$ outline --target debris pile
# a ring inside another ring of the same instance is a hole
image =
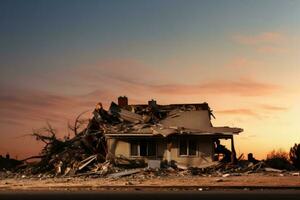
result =
[[[25,168],[26,172],[31,174],[44,173],[49,173],[57,175],[72,175],[82,171],[93,170],[89,164],[97,162],[102,163],[106,160],[105,140],[101,132],[93,133],[88,133],[87,129],[77,134],[77,132],[73,138],[68,137],[63,139],[58,139],[56,136],[56,132],[48,123],[48,127],[44,128],[33,133],[33,135],[38,141],[42,141],[45,145],[42,150],[39,156],[35,156],[28,158],[22,161],[27,161],[33,159],[39,159],[39,161],[32,164]]]
[[[1,154],[0,157],[0,171],[11,170],[15,168],[17,166],[21,164],[22,164],[22,162],[15,159],[10,158],[10,154],[9,156],[8,152],[4,158]]]
[[[111,166],[119,166],[135,168],[138,167],[145,167],[144,161],[137,159],[132,160],[124,157],[116,157],[108,153],[105,135],[110,134],[142,133],[149,131],[155,134],[160,134],[165,136],[181,128],[179,127],[172,127],[164,128],[159,122],[167,117],[175,115],[183,110],[208,110],[212,116],[212,113],[207,103],[201,104],[189,105],[180,107],[175,105],[165,106],[162,109],[153,99],[148,106],[143,105],[129,106],[125,103],[122,107],[122,103],[117,104],[112,102],[108,111],[104,109],[101,103],[97,104],[92,116],[87,125],[82,131],[78,132],[78,130],[81,125],[80,117],[83,113],[78,116],[72,129],[74,132],[74,138],[67,137],[63,139],[56,138],[56,131],[47,123],[47,127],[36,131],[32,135],[39,141],[46,143],[39,156],[35,156],[25,159],[24,161],[35,159],[39,159],[39,161],[33,164],[27,165],[28,167],[21,166],[25,172],[33,174],[44,173],[54,174],[57,176],[72,176],[76,174],[91,172],[92,173],[106,174],[115,171]]]

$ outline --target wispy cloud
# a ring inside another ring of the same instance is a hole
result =
[[[283,53],[287,52],[287,49],[284,47],[272,46],[268,45],[270,46],[261,46],[257,47],[257,51],[261,53]]]
[[[156,80],[161,78],[160,73],[152,69],[152,67],[144,63],[134,59],[111,59],[109,60],[102,60],[88,66],[82,66],[74,71],[74,75],[83,80],[83,81],[96,82],[103,80],[105,82],[106,80],[109,85],[112,80],[118,81],[122,81],[132,83],[144,82]]]
[[[238,56],[231,58],[225,65],[226,68],[233,70],[235,70],[235,72],[237,72],[236,70],[240,71],[245,72],[248,74],[252,74],[255,72],[254,70],[261,66],[263,66],[263,62],[259,60],[256,60],[252,58],[251,59],[246,57],[247,56]]]
[[[229,109],[219,110],[215,112],[218,114],[230,115],[251,116],[259,118],[262,116],[262,112],[265,116],[265,111],[272,112],[276,112],[285,111],[289,109],[286,107],[272,105],[260,104],[258,105],[254,105],[248,108],[239,108]]]
[[[241,137],[239,138],[244,140],[245,139],[249,140],[250,139],[256,138],[258,136],[255,134],[244,134],[240,136]]]
[[[193,96],[201,94],[215,96],[225,95],[236,96],[251,97],[271,95],[284,90],[281,86],[274,84],[248,78],[242,78],[233,80],[225,78],[221,80],[217,79],[209,81],[205,80],[195,84],[182,84],[171,81],[167,84],[164,83],[166,74],[162,75],[155,70],[141,62],[129,59],[123,60],[110,60],[99,62],[86,68],[82,68],[72,71],[72,76],[79,89],[86,84],[93,87],[88,87],[77,94],[70,93],[66,94],[60,92],[59,87],[57,92],[42,91],[35,89],[24,89],[10,86],[6,87],[0,86],[0,110],[2,114],[0,121],[1,124],[28,124],[33,121],[41,121],[50,120],[55,121],[66,120],[70,118],[83,110],[92,109],[97,102],[101,101],[104,105],[108,106],[111,100],[115,99],[120,95],[126,95],[130,97],[130,102],[135,103],[140,102],[142,98],[159,98],[160,96],[171,97]],[[230,113],[254,115],[252,111],[245,109],[224,111],[223,114]],[[235,65],[249,65],[249,61],[241,59],[236,61]]]
[[[0,124],[7,124],[5,125],[9,124],[7,125],[20,126],[24,126],[24,123],[18,120],[14,119],[5,118],[1,118],[0,120]]]
[[[286,46],[290,40],[288,36],[282,33],[278,32],[263,32],[261,33],[252,35],[238,34],[237,34],[233,36],[233,40],[237,43],[241,45],[250,46],[254,48],[257,52],[262,53],[283,53],[287,52],[287,48]]]
[[[0,112],[1,110],[0,123],[3,125],[7,125],[9,124],[30,126],[31,123],[39,121],[44,123],[47,119],[56,122],[64,122],[75,117],[75,115],[84,110],[89,109],[93,109],[93,107],[98,101],[102,101],[104,104],[108,104],[109,99],[113,98],[111,94],[103,90],[102,91],[98,90],[84,95],[63,95],[53,94],[48,92],[35,90],[31,89],[23,89],[11,87],[8,91],[6,88],[0,88]]]
[[[263,104],[259,106],[261,107],[261,108],[265,110],[272,111],[284,111],[288,110],[288,107],[278,106]]]
[[[221,95],[226,94],[244,96],[262,96],[271,94],[280,91],[282,88],[278,85],[266,83],[250,79],[242,79],[238,80],[217,80],[205,83],[193,85],[182,85],[177,84],[161,85],[151,86],[150,88],[157,92],[172,95],[189,95],[202,94],[200,93],[207,94],[216,94]]]
[[[257,116],[257,113],[251,109],[243,108],[245,109],[229,109],[217,111],[215,112],[219,114],[232,115],[242,115]]]
[[[287,41],[287,39],[285,35],[281,33],[277,32],[265,32],[254,35],[244,35],[240,34],[234,35],[233,39],[238,43],[240,44],[247,45],[265,45],[276,44],[280,44]]]
[[[94,82],[94,85],[109,90],[115,91],[115,93],[122,95],[132,95],[135,99],[137,93],[141,95],[169,95],[195,95],[202,94],[209,95],[213,94],[224,95],[253,96],[263,96],[272,94],[284,90],[280,85],[278,85],[261,81],[254,78],[237,78],[233,81],[231,77],[220,79],[210,80],[210,81],[203,79],[201,82],[193,84],[185,84],[179,83],[173,80],[169,80],[167,73],[163,74],[151,69],[140,62],[129,60],[123,60],[125,61],[101,62],[93,66],[93,70],[89,70],[90,73],[81,75],[80,78],[82,82]],[[242,57],[235,60],[230,64],[234,67],[249,67],[257,64],[258,63]]]

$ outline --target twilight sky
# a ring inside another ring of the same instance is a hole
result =
[[[300,105],[300,0],[254,0],[250,1],[184,0],[113,0],[109,1],[83,0],[1,0],[0,5],[0,154],[11,153],[13,157],[21,158],[38,153],[41,145],[28,135],[35,128],[40,128],[48,121],[59,130],[59,136],[67,135],[67,121],[72,122],[81,111],[92,110],[97,102],[101,101],[107,107],[111,101],[122,95],[128,96],[130,103],[144,103],[153,98],[160,104],[179,103],[208,102],[217,117],[212,122],[215,126],[224,125],[240,127],[246,130],[240,135],[235,137],[237,154],[253,152],[255,157],[264,158],[269,151],[281,148],[287,151],[295,142],[300,143],[300,125],[299,121]]]

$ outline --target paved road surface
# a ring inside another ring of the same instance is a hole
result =
[[[262,191],[258,190],[252,191],[235,190],[231,191],[183,191],[154,192],[137,191],[125,192],[101,192],[97,191],[69,192],[54,191],[36,192],[0,192],[0,200],[6,200],[19,199],[26,200],[31,199],[36,200],[40,199],[59,200],[96,200],[108,200],[119,199],[126,200],[124,199],[137,200],[165,200],[169,199],[176,200],[191,200],[195,199],[222,200],[236,200],[240,199],[251,200],[272,200],[270,199],[279,200],[279,199],[286,200],[300,200],[300,190],[266,190]]]

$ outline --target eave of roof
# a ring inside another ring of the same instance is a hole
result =
[[[116,133],[107,133],[104,135],[111,137],[130,137],[134,136],[138,137],[143,136],[151,136],[149,137],[156,136],[161,136],[166,137],[170,135],[174,135],[177,134],[181,135],[185,135],[212,136],[226,136],[237,135],[244,130],[239,128],[223,127],[211,127],[207,130],[198,130],[178,129],[171,128],[157,129],[152,129],[152,131],[146,132],[140,133],[142,132],[136,132],[120,133],[114,132]]]

